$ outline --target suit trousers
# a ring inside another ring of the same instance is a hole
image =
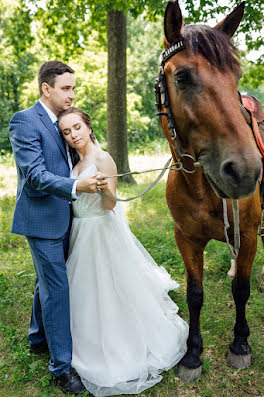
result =
[[[29,330],[29,340],[31,345],[35,345],[47,341],[51,357],[49,364],[49,371],[56,376],[60,375],[71,367],[72,351],[72,343],[70,327],[69,288],[65,262],[68,254],[69,238],[69,230],[63,238],[59,239],[50,240],[31,237],[27,237],[32,256],[37,277],[33,301],[30,329]]]

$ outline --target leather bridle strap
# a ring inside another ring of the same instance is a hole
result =
[[[177,129],[171,109],[168,93],[164,70],[165,63],[173,56],[177,53],[183,50],[185,47],[182,40],[179,41],[167,49],[162,51],[160,59],[159,73],[155,83],[156,104],[158,111],[158,116],[166,116],[168,124],[169,131],[170,137],[173,141],[179,158],[182,158],[184,153],[182,147],[177,130]],[[166,112],[162,112],[162,107],[165,107]]]

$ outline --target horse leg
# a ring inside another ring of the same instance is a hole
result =
[[[228,270],[227,275],[229,278],[233,278],[235,276],[235,272],[236,262],[234,259],[231,259],[231,265],[229,271]]]
[[[263,265],[261,277],[261,282],[259,288],[261,293],[262,291],[264,294],[264,267]],[[263,236],[264,231],[264,227],[262,227],[261,230],[261,236],[263,247],[264,245],[264,234]]]
[[[263,265],[261,277],[261,282],[259,287],[261,292],[263,292],[264,294],[264,267]]]
[[[234,342],[230,345],[227,357],[227,364],[235,368],[246,368],[250,366],[251,362],[251,349],[247,341],[247,339],[250,333],[245,314],[246,304],[250,294],[250,273],[256,252],[257,244],[257,236],[255,232],[255,236],[249,235],[242,239],[236,265],[236,273],[232,283],[232,291],[236,307],[236,322],[234,328]]]
[[[203,252],[205,244],[201,245],[183,236],[175,226],[175,238],[186,268],[187,282],[187,299],[189,311],[189,333],[187,341],[187,352],[180,362],[179,367],[178,376],[185,381],[193,381],[201,375],[202,369],[202,361],[200,360],[200,356],[203,350],[203,343],[200,331],[200,313],[203,303],[203,288],[202,284],[203,270]]]

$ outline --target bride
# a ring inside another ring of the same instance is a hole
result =
[[[117,174],[116,166],[111,156],[97,145],[89,116],[83,110],[72,107],[58,115],[59,128],[65,141],[77,151],[80,159],[73,170],[72,178],[80,178],[85,175],[89,177],[92,193],[83,193],[73,204],[73,220],[70,239],[69,257],[66,264],[70,290],[71,329],[73,344],[72,366],[77,370],[87,390],[95,396],[106,396],[122,394],[138,394],[162,380],[161,372],[170,369],[178,363],[186,352],[186,342],[188,335],[188,324],[177,314],[178,308],[168,295],[169,290],[175,290],[180,286],[171,279],[165,268],[158,266],[130,230],[119,204],[106,198],[102,198],[98,193],[99,189],[109,195],[116,195],[117,178],[101,179],[105,175]]]

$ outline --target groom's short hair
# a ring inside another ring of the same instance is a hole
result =
[[[40,67],[38,76],[38,80],[40,96],[42,95],[42,84],[45,82],[51,86],[52,87],[54,87],[55,81],[56,76],[67,72],[72,73],[73,75],[74,71],[72,68],[65,64],[59,61],[48,61],[50,62],[46,62]]]

